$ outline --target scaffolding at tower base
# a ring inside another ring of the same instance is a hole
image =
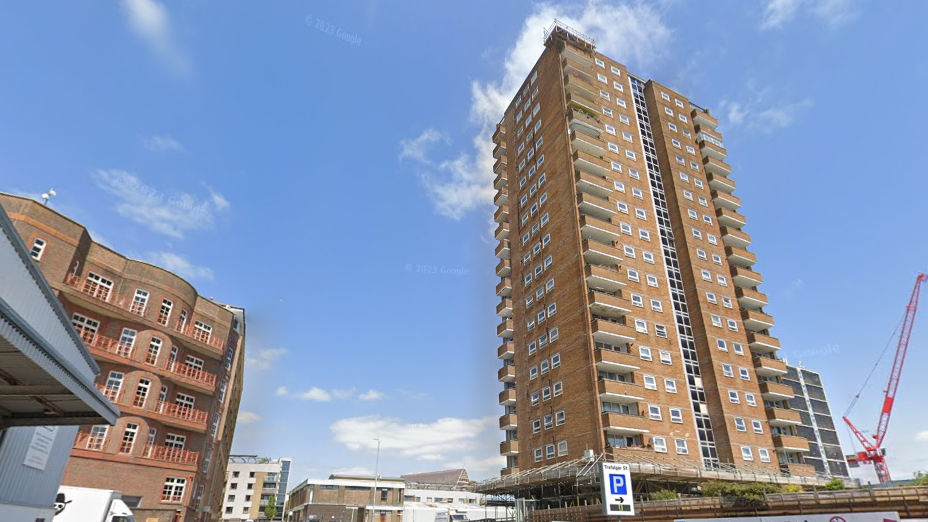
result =
[[[669,456],[665,457],[636,455],[628,458],[610,453],[589,456],[482,481],[475,486],[475,492],[487,494],[513,493],[522,490],[554,486],[594,487],[598,488],[600,478],[599,469],[600,462],[617,462],[629,464],[634,482],[693,483],[712,481],[727,481],[765,483],[782,485],[791,484],[809,487],[820,487],[835,477],[830,475],[798,476],[781,473],[773,473],[768,469],[741,464],[721,463],[718,467],[708,468],[699,466],[687,461]]]

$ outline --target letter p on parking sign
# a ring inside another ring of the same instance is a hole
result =
[[[628,464],[603,462],[601,466],[601,476],[602,502],[604,509],[604,514],[608,516],[627,516],[634,515],[633,490],[631,486],[630,469]]]

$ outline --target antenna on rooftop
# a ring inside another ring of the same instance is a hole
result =
[[[45,206],[49,206],[48,205],[50,198],[57,195],[56,191],[53,189],[49,189],[48,192],[41,194],[41,196],[44,200],[44,202]]]

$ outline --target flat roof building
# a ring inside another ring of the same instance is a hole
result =
[[[289,491],[286,512],[292,522],[306,522],[310,521],[327,522],[402,522],[405,490],[405,481],[400,478],[354,476],[343,475],[332,475],[327,479],[307,479]]]
[[[234,455],[229,458],[226,474],[225,496],[223,500],[222,517],[224,521],[237,522],[250,519],[255,520],[263,518],[266,507],[272,503],[277,509],[273,520],[283,520],[292,459],[288,458],[272,459],[265,457]]]

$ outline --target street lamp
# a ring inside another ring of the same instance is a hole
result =
[[[378,491],[379,460],[379,457],[381,442],[379,438],[374,438],[377,442],[377,450],[375,464],[375,469],[374,486],[372,508],[371,513],[370,522],[374,522],[374,514],[376,510],[376,506]]]
[[[47,206],[49,202],[50,198],[57,195],[55,190],[53,189],[49,189],[49,191],[45,193],[41,194],[41,196],[44,200],[45,207],[46,206]]]

